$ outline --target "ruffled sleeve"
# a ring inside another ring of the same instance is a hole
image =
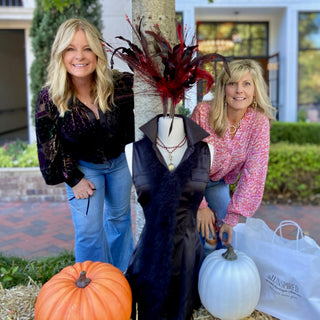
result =
[[[226,218],[222,219],[224,223],[234,226],[237,224],[241,216],[250,217],[254,214],[260,205],[262,200],[264,189],[268,166],[268,162],[270,141],[270,125],[267,117],[259,114],[256,119],[256,123],[252,126],[254,127],[247,152],[247,157],[242,170],[241,175],[234,193],[228,206]]]
[[[35,122],[37,141],[38,156],[40,169],[44,179],[48,185],[55,185],[64,182],[68,183],[72,187],[80,181],[84,175],[81,171],[77,169],[77,162],[75,161],[69,156],[65,154],[59,138],[58,130],[59,114],[58,110],[49,97],[48,89],[44,88],[39,94],[35,110]]]

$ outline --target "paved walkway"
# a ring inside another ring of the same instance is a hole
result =
[[[0,252],[6,255],[13,255],[28,258],[55,255],[65,250],[73,250],[74,242],[74,231],[70,211],[67,202],[0,202]],[[282,220],[288,219],[297,222],[303,230],[305,234],[311,237],[320,245],[320,207],[312,206],[262,205],[256,213],[254,217],[263,219],[274,230]],[[134,232],[141,227],[141,222],[136,218],[135,207],[132,202],[132,217]],[[288,229],[283,233],[290,238],[295,237],[295,231]]]

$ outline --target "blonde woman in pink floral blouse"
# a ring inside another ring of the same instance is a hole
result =
[[[262,199],[267,171],[270,138],[270,122],[273,118],[273,108],[268,97],[266,84],[263,78],[260,65],[252,60],[234,60],[229,65],[231,77],[223,70],[216,81],[215,96],[211,103],[203,102],[198,104],[190,117],[211,135],[205,141],[214,146],[214,159],[210,174],[210,181],[207,187],[205,196],[198,210],[198,229],[204,241],[204,245],[207,253],[222,246],[221,240],[225,246],[231,244],[233,228],[238,222],[241,216],[248,217],[252,216],[258,208]],[[231,199],[229,192],[229,184],[235,183],[239,177],[237,185]],[[214,235],[212,240],[210,234]]]

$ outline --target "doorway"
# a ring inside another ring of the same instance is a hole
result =
[[[28,126],[26,82],[25,42],[24,30],[16,29],[0,29],[0,68],[1,72],[0,77],[0,139],[1,143],[18,139],[24,140],[28,140]]]

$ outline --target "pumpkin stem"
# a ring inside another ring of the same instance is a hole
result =
[[[237,260],[237,256],[235,252],[234,251],[233,247],[231,245],[227,247],[227,249],[222,255],[226,260],[231,261]]]
[[[77,287],[81,288],[85,288],[91,281],[91,279],[87,278],[86,275],[86,271],[81,271],[80,276],[77,280],[76,283]]]

